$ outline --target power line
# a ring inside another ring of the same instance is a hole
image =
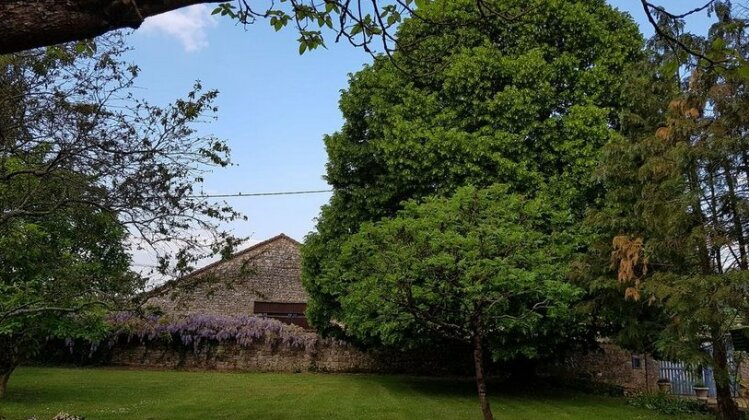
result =
[[[188,196],[188,198],[218,198],[241,197],[273,196],[291,195],[314,194],[333,192],[332,188],[327,190],[316,190],[294,191],[270,192],[246,193],[241,192],[237,193],[229,194],[211,194]]]

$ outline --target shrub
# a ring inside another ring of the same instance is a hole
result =
[[[692,399],[681,398],[662,394],[638,394],[628,398],[628,404],[635,407],[646,408],[667,415],[680,415],[706,413],[711,412],[704,402]]]

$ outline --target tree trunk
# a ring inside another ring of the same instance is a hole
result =
[[[710,214],[710,218],[714,229],[718,230],[721,225],[719,218],[719,208],[715,190],[715,175],[713,169],[707,169],[708,177],[708,182],[710,193],[708,209]],[[720,241],[711,240],[713,253],[715,260],[715,266],[718,273],[723,274],[723,263],[721,253],[721,246]]]
[[[485,420],[493,420],[493,416],[490,408],[490,404],[487,395],[484,377],[484,359],[482,343],[482,337],[476,333],[472,339],[475,370],[475,376],[477,387],[479,400],[484,419]]]
[[[697,163],[691,160],[688,174],[688,178],[691,192],[695,194],[695,199],[692,204],[694,215],[693,228],[703,228],[707,225],[706,220],[701,203],[701,197],[702,193],[699,183],[699,178],[697,168]],[[714,274],[708,249],[707,238],[703,238],[698,245],[698,257],[702,273],[708,275]]]
[[[645,388],[646,392],[651,392],[651,387],[649,381],[649,377],[648,358],[648,354],[644,352],[644,361],[645,381]]]
[[[19,364],[20,360],[19,355],[19,349],[13,335],[4,335],[0,334],[0,400],[4,397],[6,391],[9,378],[12,373]]]
[[[744,234],[743,225],[741,218],[736,191],[734,177],[733,179],[734,174],[731,169],[731,166],[726,162],[724,166],[725,175],[724,176],[728,190],[728,195],[727,200],[730,207],[730,210],[735,238],[738,243],[739,252],[740,254],[739,265],[742,270],[746,270],[749,269],[749,259],[747,255],[746,246],[747,246]]]
[[[13,369],[5,371],[3,371],[0,375],[0,399],[2,399],[5,395],[7,388],[8,381]]]
[[[732,420],[741,418],[739,410],[737,405],[733,398],[730,386],[730,375],[724,337],[720,337],[717,339],[713,340],[713,353],[714,375],[716,386],[716,390],[718,414],[718,418],[725,420]]]
[[[38,0],[2,0],[0,4],[0,55],[33,48],[95,37],[109,31],[124,28],[138,28],[146,17],[152,16],[191,5],[203,3],[217,3],[225,0]]]

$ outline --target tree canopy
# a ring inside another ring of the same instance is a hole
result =
[[[117,214],[117,219],[134,237],[134,246],[150,247],[162,257],[161,273],[180,274],[188,270],[192,261],[206,254],[210,245],[233,245],[231,236],[217,228],[215,221],[240,217],[228,205],[210,202],[202,197],[198,188],[207,169],[229,165],[229,148],[224,140],[197,133],[197,125],[215,119],[217,91],[205,91],[198,82],[185,98],[161,108],[135,97],[131,88],[139,72],[139,67],[123,62],[121,56],[126,49],[121,34],[115,34],[92,43],[64,45],[1,57],[0,87],[5,93],[0,100],[0,228],[16,218],[43,217],[71,205],[86,205]],[[159,246],[170,242],[167,248]]]
[[[197,134],[195,125],[217,110],[212,104],[216,91],[203,92],[199,85],[185,97],[166,107],[154,106],[133,96],[131,89],[139,68],[122,62],[123,40],[116,33],[92,43],[65,45],[0,57],[0,395],[11,372],[20,361],[34,354],[49,337],[102,339],[101,317],[104,311],[137,304],[131,301],[147,279],[130,272],[130,251],[149,247],[158,257],[158,273],[178,275],[191,270],[191,264],[203,255],[230,251],[236,240],[218,228],[218,222],[239,217],[228,205],[209,202],[196,191],[207,169],[228,164],[228,148],[223,140]]]
[[[326,179],[335,189],[329,204],[323,207],[315,232],[307,237],[304,248],[304,282],[311,295],[308,316],[322,331],[334,329],[330,321],[341,317],[339,298],[345,289],[344,281],[332,275],[328,265],[340,251],[340,243],[358,230],[361,223],[394,216],[404,200],[434,195],[448,195],[467,183],[481,188],[496,183],[505,183],[511,192],[534,194],[544,188],[555,192],[555,207],[571,211],[573,219],[581,220],[586,206],[600,197],[600,187],[591,177],[601,147],[616,136],[620,111],[630,105],[622,90],[634,63],[640,61],[643,42],[632,20],[600,1],[502,1],[500,11],[508,14],[529,9],[523,18],[510,25],[499,17],[473,21],[476,6],[468,0],[434,2],[422,9],[423,19],[410,19],[399,27],[398,38],[403,45],[413,45],[408,55],[395,61],[381,60],[352,76],[349,88],[343,93],[340,104],[346,121],[341,131],[324,138],[329,157]],[[429,19],[464,19],[471,24],[444,27],[427,23]]]
[[[643,114],[632,119],[637,127],[607,146],[599,173],[608,190],[604,208],[591,214],[591,220],[601,235],[596,252],[600,260],[589,267],[606,267],[604,260],[610,260],[611,267],[591,282],[592,290],[603,303],[604,289],[613,290],[629,299],[620,321],[626,331],[639,330],[648,332],[640,337],[627,333],[635,341],[623,340],[624,345],[648,346],[666,358],[686,361],[695,366],[711,366],[714,370],[721,418],[737,418],[738,411],[731,397],[728,334],[738,317],[746,315],[749,308],[746,298],[749,290],[747,236],[748,164],[746,126],[747,79],[734,69],[716,66],[707,70],[699,59],[680,61],[681,53],[656,40],[651,43],[652,63],[658,67],[648,84],[653,92],[665,93],[644,100]],[[727,49],[747,56],[746,20],[734,15],[729,3],[715,6],[720,18],[705,37],[691,36],[688,41],[691,48],[716,60],[722,60],[719,50]],[[653,321],[642,314],[658,311],[656,328],[646,329],[639,323]],[[612,270],[617,274],[618,284],[613,279]],[[674,68],[673,61],[683,64]]]
[[[125,242],[126,231],[117,221],[115,214],[83,205],[71,205],[41,217],[16,218],[0,228],[0,398],[4,394],[9,377],[18,364],[37,353],[47,340],[54,338],[65,339],[84,338],[93,342],[102,341],[106,332],[101,320],[105,309],[123,305],[142,285],[141,279],[130,271],[130,259]],[[59,185],[47,188],[47,193],[59,193]],[[73,182],[83,182],[79,178]]]

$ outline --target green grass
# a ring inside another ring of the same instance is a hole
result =
[[[25,419],[34,415],[40,419],[48,419],[61,411],[84,416],[88,419],[397,419],[462,419],[481,418],[472,383],[466,380],[369,375],[352,375],[141,371],[101,369],[20,368],[11,378],[6,398],[0,401],[0,415],[10,419]],[[493,411],[498,418],[513,419],[666,419],[674,417],[659,417],[652,412],[627,406],[624,399],[557,391],[507,391],[494,387],[491,400]]]

